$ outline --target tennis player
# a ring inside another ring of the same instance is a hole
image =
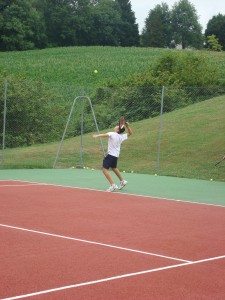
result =
[[[121,190],[127,183],[127,181],[123,179],[123,178],[120,172],[117,167],[117,163],[120,153],[120,149],[122,142],[126,140],[133,133],[131,128],[130,127],[128,122],[125,123],[125,124],[127,131],[127,133],[125,133],[125,128],[124,126],[121,130],[119,126],[115,126],[114,131],[115,132],[109,132],[105,134],[99,134],[93,135],[93,138],[97,138],[99,137],[104,138],[108,138],[108,149],[107,156],[104,158],[103,163],[103,167],[102,169],[103,173],[110,184],[110,186],[107,190],[107,192],[113,192],[117,189]],[[119,179],[120,183],[118,187],[113,180],[109,172],[110,167]]]

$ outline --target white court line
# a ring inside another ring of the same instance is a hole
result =
[[[5,224],[0,224],[1,227],[3,227],[30,232],[39,234],[49,236],[70,240],[72,240],[85,243],[102,246],[116,249],[121,250],[148,255],[152,256],[156,256],[162,258],[173,260],[180,261],[187,263],[192,262],[190,261],[181,259],[167,256],[162,255],[148,252],[138,250],[122,247],[117,246],[103,243],[86,240],[82,239],[65,236],[39,231],[29,229],[25,228],[18,227]]]
[[[0,189],[2,187],[24,187],[28,186],[43,185],[43,183],[33,182],[29,181],[13,180],[0,180],[0,183],[3,182],[8,181],[13,182],[26,183],[24,184],[17,185],[15,184],[0,184]]]
[[[184,266],[197,264],[220,259],[224,259],[225,255],[223,256],[215,257],[201,260],[174,265],[170,266],[147,270],[138,272],[125,274],[117,276],[105,278],[93,281],[85,282],[72,285],[59,287],[57,288],[46,290],[41,291],[23,295],[16,296],[8,298],[0,299],[3,300],[12,300],[31,297],[39,295],[44,294],[55,292],[63,290],[75,288],[79,287],[84,286],[110,281],[116,280],[129,277],[141,275],[171,269],[182,267]]]
[[[12,185],[14,184],[2,185],[0,183],[0,188],[3,187],[21,187],[36,186],[41,185],[43,184],[33,183],[29,183],[31,184],[26,184],[14,185],[16,184]]]
[[[40,182],[31,181],[23,180],[9,179],[0,179],[0,182],[11,181],[16,182],[31,183],[38,183]]]
[[[171,201],[184,203],[191,204],[195,204],[208,206],[219,207],[225,208],[225,205],[213,204],[209,203],[199,202],[188,200],[182,200],[170,198],[161,197],[149,195],[145,195],[133,194],[122,192],[116,191],[118,192],[113,192],[116,194],[132,196],[137,197],[150,198],[160,200]],[[109,193],[103,190],[94,189],[81,187],[77,187],[64,185],[54,184],[45,183],[37,182],[31,182],[30,183],[47,186],[51,186],[67,188],[84,190],[100,192],[105,193]],[[7,180],[9,181],[26,182],[30,182],[28,181],[25,181],[10,179]]]

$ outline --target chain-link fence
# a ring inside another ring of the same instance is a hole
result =
[[[131,87],[107,87],[95,89],[52,84],[48,84],[20,79],[15,81],[9,78],[0,80],[0,143],[2,151],[1,168],[65,168],[76,167],[101,168],[102,158],[107,149],[107,140],[103,139],[98,141],[92,139],[92,133],[97,131],[104,132],[111,131],[118,122],[119,117],[123,115],[130,124],[134,132],[133,136],[123,144],[119,164],[120,169],[129,172],[133,172],[204,179],[213,178],[219,180],[225,180],[225,162],[215,167],[215,162],[225,155],[225,142],[224,138],[225,126],[225,87],[163,87],[153,86]]]

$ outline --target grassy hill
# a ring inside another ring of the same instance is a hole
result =
[[[94,87],[103,85],[109,80],[122,79],[131,74],[140,72],[150,67],[165,49],[133,48],[107,47],[68,47],[66,48],[57,48],[34,51],[0,53],[0,61],[1,71],[5,70],[8,75],[21,75],[34,80],[40,80],[46,83],[53,83],[77,86]],[[95,69],[99,72],[97,74],[93,73]]]
[[[66,48],[57,48],[19,52],[0,52],[0,74],[6,73],[9,76],[13,75],[17,77],[21,76],[28,79],[37,80],[47,83],[62,85],[78,86],[87,88],[106,85],[108,81],[117,80],[124,80],[128,76],[135,73],[139,73],[151,67],[164,52],[169,51],[181,51],[155,48],[137,48],[133,47],[129,48],[115,47],[68,47]],[[221,69],[221,80],[225,80],[225,52],[217,53],[216,52],[202,51],[202,52],[212,64],[216,64]],[[94,74],[94,70],[98,70],[98,74]]]
[[[216,167],[214,167],[215,162],[225,155],[224,140],[225,124],[224,120],[225,102],[225,96],[216,98],[192,105],[188,107],[168,113],[163,115],[163,130],[161,134],[161,143],[160,164],[158,164],[158,147],[159,125],[159,117],[154,118],[141,121],[131,124],[134,133],[128,141],[124,142],[119,163],[119,167],[122,171],[149,174],[153,174],[157,173],[161,175],[203,179],[209,180],[211,177],[215,180],[225,181],[225,161]],[[83,147],[82,158],[80,154],[81,137],[77,137],[65,140],[62,147],[56,167],[70,168],[75,167],[81,163],[86,167],[100,169],[102,161],[102,153],[99,141],[92,139],[92,133],[84,135],[82,141]],[[59,146],[59,142],[42,145],[36,145],[28,147],[5,150],[5,168],[52,168],[56,155]],[[107,140],[103,139],[103,143],[106,151]]]

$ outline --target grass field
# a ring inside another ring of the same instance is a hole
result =
[[[22,76],[28,79],[37,80],[47,83],[66,85],[79,86],[87,88],[106,85],[108,81],[117,80],[122,80],[135,73],[139,73],[147,69],[151,68],[160,56],[167,51],[181,51],[155,48],[137,48],[133,47],[129,48],[113,47],[68,47],[66,48],[57,48],[19,52],[0,52],[0,74],[4,73],[8,76],[13,75],[18,76]],[[221,80],[225,80],[225,52],[217,53],[216,52],[202,51],[202,52],[212,64],[216,64],[220,69],[221,73]],[[94,74],[94,70],[98,70],[98,74]]]
[[[108,80],[122,79],[131,74],[140,72],[150,67],[165,49],[133,48],[107,47],[68,47],[66,48],[55,48],[36,51],[14,52],[0,53],[0,61],[1,71],[5,70],[7,74],[22,75],[30,79],[43,81],[47,83],[70,84],[68,85],[91,87],[101,86],[107,83]],[[99,72],[97,74],[93,73],[95,69]]]

